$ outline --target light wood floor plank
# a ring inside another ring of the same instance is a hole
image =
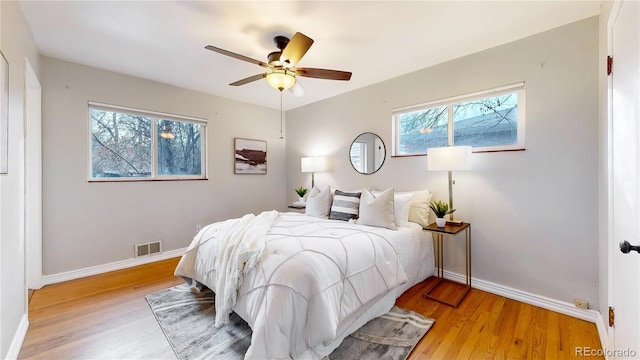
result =
[[[137,267],[47,286],[30,294],[29,314],[30,326],[18,359],[176,359],[147,303],[144,296],[155,291],[183,283],[172,275],[179,259],[171,259]],[[434,279],[427,279],[408,290],[397,300],[397,305],[436,319],[432,328],[414,349],[409,359],[575,359],[575,346],[601,349],[595,325],[587,322],[478,290],[472,289],[457,309],[425,298],[423,294]],[[433,293],[454,299],[461,286],[446,284]]]

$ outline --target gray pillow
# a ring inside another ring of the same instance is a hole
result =
[[[354,193],[343,192],[336,189],[331,209],[329,218],[335,220],[340,220],[347,221],[351,219],[357,219],[359,214],[360,198],[361,194],[360,192]]]

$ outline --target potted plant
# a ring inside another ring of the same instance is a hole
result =
[[[445,216],[454,212],[456,209],[450,209],[448,204],[440,200],[436,201],[432,201],[429,205],[431,209],[434,213],[436,217],[436,223],[438,227],[444,227],[446,223]]]
[[[293,190],[298,194],[299,198],[299,202],[300,202],[304,203],[305,201],[304,197],[308,190],[307,189],[303,187],[300,187]]]

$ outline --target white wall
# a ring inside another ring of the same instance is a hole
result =
[[[14,1],[1,1],[1,30],[0,48],[9,62],[9,174],[0,176],[0,191],[1,197],[0,208],[0,257],[0,358],[6,357],[16,336],[21,322],[26,313],[25,255],[24,230],[24,115],[23,107],[24,99],[24,58],[28,58],[37,74],[40,74],[38,53],[31,33],[18,2]]]
[[[309,184],[309,176],[299,172],[300,156],[328,155],[331,170],[316,174],[316,185],[329,184],[342,190],[368,186],[381,189],[392,186],[399,190],[432,189],[435,199],[447,199],[447,176],[445,172],[427,172],[426,157],[387,158],[381,170],[370,176],[357,174],[349,164],[348,151],[352,140],[360,133],[370,131],[380,135],[389,150],[391,146],[391,109],[525,81],[527,95],[526,151],[473,154],[473,171],[455,173],[454,201],[458,217],[472,223],[473,259],[473,277],[570,303],[575,298],[586,299],[594,308],[598,308],[598,19],[594,17],[495,48],[441,64],[294,110],[287,112],[287,189]],[[464,274],[464,249],[462,241],[446,243],[446,269]],[[287,191],[289,202],[296,200],[293,191]]]
[[[45,274],[54,274],[133,258],[134,244],[162,240],[164,251],[186,247],[194,236],[196,226],[264,210],[285,208],[285,141],[280,139],[280,115],[278,111],[225,99],[197,92],[49,58],[42,57],[43,116],[43,270]],[[105,103],[208,119],[208,159],[209,181],[172,181],[87,183],[88,115],[87,104],[90,100]],[[268,175],[234,175],[234,137],[266,140],[268,147]],[[280,94],[274,90],[271,94],[276,104]]]

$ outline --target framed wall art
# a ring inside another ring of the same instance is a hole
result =
[[[0,50],[0,174],[8,174],[8,118],[9,114],[8,110],[9,96],[9,66],[7,60]]]
[[[267,141],[238,138],[235,138],[234,147],[235,145],[234,157],[235,155],[234,170],[235,174],[267,174]]]

